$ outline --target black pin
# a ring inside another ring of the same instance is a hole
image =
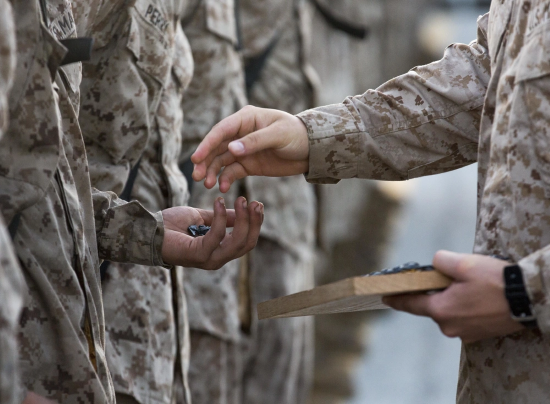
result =
[[[192,237],[197,237],[206,235],[211,228],[210,226],[200,225],[192,225],[187,228]]]

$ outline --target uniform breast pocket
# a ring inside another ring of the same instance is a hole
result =
[[[170,77],[172,61],[173,31],[172,22],[165,18],[158,9],[150,5],[141,10],[137,7],[130,10],[130,25],[128,37],[127,48],[134,54],[136,66],[145,74],[141,74],[148,87],[152,110],[156,110],[161,91],[168,83]],[[149,7],[155,8],[152,12]]]
[[[516,150],[525,155],[521,160],[532,180],[536,182],[541,181],[547,197],[550,197],[550,59],[550,24],[546,22],[536,28],[527,35],[526,42],[519,55],[514,66],[515,70],[514,96],[512,101],[511,126],[510,135],[516,144]]]
[[[235,45],[237,42],[237,34],[235,16],[235,7],[234,0],[205,0],[206,14],[206,26],[209,31],[226,39]]]
[[[36,42],[26,49],[20,49],[18,72],[15,82],[9,97],[10,117],[12,118],[0,144],[0,208],[8,221],[14,214],[38,202],[51,186],[51,180],[59,161],[61,144],[60,115],[53,79],[57,73],[59,65],[65,53],[65,49],[41,24],[22,26],[17,29],[22,38],[36,38]]]

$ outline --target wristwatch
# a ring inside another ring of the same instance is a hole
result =
[[[534,312],[533,308],[525,287],[523,276],[521,269],[516,263],[512,265],[509,265],[504,268],[505,295],[509,305],[512,319],[519,322],[527,328],[537,328],[538,324]]]

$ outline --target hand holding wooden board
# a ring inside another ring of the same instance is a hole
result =
[[[257,310],[259,319],[281,318],[369,310],[388,308],[381,302],[382,296],[410,293],[417,293],[444,289],[452,283],[451,279],[435,270],[430,271],[415,271],[373,276],[354,277],[314,288],[310,290],[274,299],[258,304]]]

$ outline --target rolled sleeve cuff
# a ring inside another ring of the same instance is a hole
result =
[[[110,208],[106,213],[105,221],[98,237],[98,245],[100,258],[116,262],[134,263],[142,265],[170,267],[162,261],[162,245],[164,237],[164,226],[162,212],[151,213],[147,210],[137,201],[133,201],[126,204]]]
[[[518,262],[523,274],[525,287],[533,307],[534,312],[540,329],[543,333],[550,333],[550,303],[547,292],[546,287],[548,281],[545,274],[550,268],[550,246],[532,254],[522,259]]]
[[[330,105],[305,111],[297,115],[307,128],[309,143],[309,171],[306,175],[306,180],[313,183],[330,184],[336,183],[341,179],[358,177],[361,158],[365,156],[365,131],[360,120],[357,116],[353,106],[343,103]]]

